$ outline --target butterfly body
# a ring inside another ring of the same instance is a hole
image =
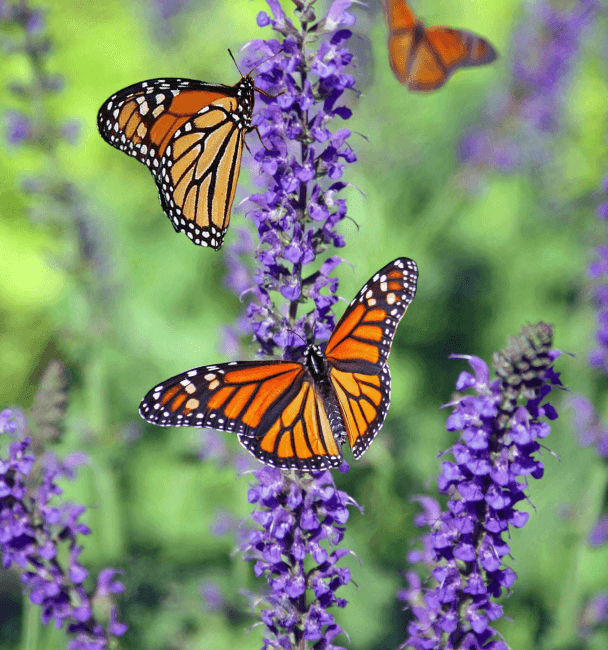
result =
[[[340,449],[346,442],[348,438],[346,426],[340,410],[340,406],[335,391],[332,386],[332,382],[330,373],[331,369],[324,354],[317,345],[308,345],[304,353],[305,365],[313,385],[315,392],[319,396],[327,414],[328,419],[334,437]]]
[[[98,113],[98,129],[103,139],[111,145],[137,159],[149,168],[156,183],[162,208],[177,232],[183,232],[196,244],[217,249],[221,247],[228,226],[238,178],[245,134],[250,130],[254,104],[254,82],[248,75],[233,86],[206,83],[198,80],[171,78],[147,80],[123,89],[105,101]]]
[[[404,0],[383,0],[389,29],[388,49],[390,66],[397,79],[413,91],[428,91],[435,90],[443,86],[452,74],[460,68],[484,65],[492,62],[497,58],[497,54],[491,44],[481,37],[467,31],[441,27],[426,28],[418,19]]]
[[[391,379],[387,361],[395,331],[416,291],[417,269],[415,262],[407,258],[398,258],[378,271],[359,292],[337,324],[324,350],[315,345],[307,345],[301,362],[275,360],[233,362],[196,368],[171,378],[149,391],[140,404],[140,414],[146,421],[163,426],[207,427],[236,433],[242,445],[263,463],[284,469],[317,470],[339,466],[343,463],[342,446],[348,441],[354,456],[358,459],[369,446],[383,424],[389,407]]]

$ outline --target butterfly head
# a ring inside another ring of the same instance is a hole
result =
[[[236,84],[239,98],[250,98],[251,107],[253,105],[253,92],[256,91],[270,99],[278,96],[268,94],[267,92],[255,86],[254,81],[251,76],[254,70],[275,57],[283,51],[282,47],[278,52],[258,63],[244,76],[238,66],[230,49],[228,51],[236,66],[242,79]],[[286,91],[282,91],[281,94]]]
[[[324,356],[320,348],[317,345],[311,344],[307,346],[304,354],[305,358],[305,364],[313,377],[316,381],[320,381],[326,377],[325,362]]]

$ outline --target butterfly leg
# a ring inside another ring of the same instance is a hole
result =
[[[286,93],[286,91],[284,90],[280,92],[276,95],[271,95],[260,89],[254,86],[254,90],[258,92],[268,98],[276,98],[281,95]]]
[[[264,143],[261,137],[258,126],[252,126],[248,128],[247,133],[249,133],[253,131],[256,131],[260,140],[261,143],[267,151],[272,151],[272,149],[269,149]],[[248,150],[249,152],[249,148],[247,146]]]

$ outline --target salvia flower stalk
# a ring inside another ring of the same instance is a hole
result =
[[[0,114],[0,120],[4,125],[4,140],[9,146],[27,148],[38,154],[39,171],[23,180],[20,187],[29,198],[28,217],[38,226],[46,226],[62,245],[54,261],[62,268],[84,280],[81,284],[96,306],[106,304],[116,288],[112,284],[108,234],[103,221],[89,209],[87,199],[61,164],[59,152],[62,143],[75,144],[79,138],[80,126],[77,119],[56,119],[51,108],[54,97],[65,88],[64,76],[50,71],[52,67],[53,40],[47,27],[45,11],[32,5],[28,0],[19,0],[14,2],[0,2],[0,51],[4,56],[19,59],[26,72],[23,79],[10,80],[8,90],[18,108],[11,108]]]
[[[348,185],[342,178],[345,165],[357,159],[348,141],[352,133],[343,127],[333,132],[327,127],[338,117],[346,121],[352,112],[341,100],[344,93],[355,96],[355,78],[346,70],[353,60],[346,44],[352,33],[343,27],[353,25],[355,18],[347,11],[353,3],[349,0],[337,0],[331,5],[325,18],[317,19],[312,1],[294,3],[301,26],[296,27],[276,0],[268,0],[273,17],[261,12],[257,17],[258,26],[272,26],[281,39],[251,41],[242,66],[249,69],[265,59],[272,58],[259,67],[256,85],[276,99],[261,98],[252,122],[259,128],[262,144],[253,156],[255,170],[263,174],[264,189],[249,196],[250,213],[259,237],[254,282],[249,291],[251,301],[246,312],[261,352],[271,356],[279,347],[285,359],[293,357],[307,338],[327,340],[335,324],[331,308],[337,301],[337,280],[330,275],[342,261],[338,256],[329,257],[316,271],[307,271],[323,251],[345,246],[336,226],[347,216],[346,200],[339,195]],[[313,309],[305,315],[298,315],[298,307],[311,300]]]
[[[333,255],[319,265],[318,256],[327,250],[345,246],[337,226],[347,215],[346,201],[340,194],[349,184],[342,179],[345,165],[357,159],[348,141],[352,133],[347,129],[329,130],[330,123],[338,117],[345,121],[352,114],[342,98],[345,92],[355,98],[355,79],[346,69],[353,63],[347,44],[355,18],[349,11],[352,0],[336,0],[324,18],[317,18],[313,1],[294,0],[299,27],[286,15],[277,0],[268,0],[270,14],[259,12],[257,22],[260,27],[271,26],[279,38],[250,42],[241,68],[250,69],[261,62],[255,85],[276,98],[262,97],[252,123],[258,127],[262,143],[254,153],[252,164],[255,178],[261,187],[247,199],[259,240],[251,248],[256,265],[235,269],[235,251],[230,253],[233,265],[229,282],[240,295],[248,296],[247,316],[259,353],[269,357],[281,353],[284,359],[298,360],[307,340],[327,341],[335,325],[332,307],[337,301],[338,280],[330,275],[343,260]],[[335,592],[351,580],[349,569],[338,567],[339,560],[351,551],[334,547],[342,541],[349,506],[357,505],[346,493],[337,490],[330,472],[288,473],[265,467],[253,472],[255,480],[249,491],[249,501],[257,506],[252,517],[257,526],[240,546],[246,559],[255,562],[255,574],[267,578],[270,591],[255,602],[262,602],[261,617],[266,629],[264,649],[303,650],[307,648],[332,650],[335,637],[343,632],[328,609],[347,605]],[[304,316],[297,311],[305,305],[309,310]]]
[[[591,367],[597,369],[604,375],[608,375],[608,244],[602,243],[595,249],[595,258],[588,267],[588,276],[592,283],[591,292],[596,312],[596,324],[595,347],[588,358]],[[605,421],[595,409],[591,399],[582,395],[573,395],[568,402],[573,411],[573,427],[581,447],[593,447],[598,457],[608,466],[608,426]],[[608,598],[606,590],[601,590],[586,602],[581,611],[579,631],[582,636],[589,637],[600,627],[608,623]],[[589,532],[586,541],[590,547],[597,548],[608,544],[608,517],[604,511],[599,517]],[[605,236],[605,224],[608,217],[608,175],[602,179],[600,195],[596,213],[603,226],[603,231]]]
[[[461,372],[456,384],[457,397],[447,405],[453,408],[445,426],[449,432],[461,432],[459,440],[446,452],[453,456],[455,462],[443,460],[438,482],[439,492],[448,495],[447,510],[442,512],[438,504],[427,496],[422,500],[424,514],[417,519],[417,525],[430,527],[431,531],[423,540],[424,550],[417,553],[416,560],[430,567],[432,577],[424,584],[413,571],[408,574],[409,587],[401,595],[408,602],[414,617],[408,629],[409,636],[403,646],[420,650],[455,650],[459,648],[494,650],[506,650],[507,646],[489,624],[503,615],[502,606],[494,601],[510,589],[516,578],[514,571],[503,562],[511,548],[503,536],[527,523],[529,515],[516,509],[517,503],[527,499],[525,490],[529,476],[537,479],[543,476],[544,466],[537,456],[542,442],[550,433],[549,422],[557,417],[555,409],[545,400],[553,388],[562,386],[553,364],[560,352],[551,349],[553,334],[551,325],[539,324],[522,328],[521,336],[512,339],[504,349],[493,357],[493,366],[498,378],[491,380],[488,367],[482,359],[467,355],[452,355],[452,358],[466,359],[474,372]]]
[[[603,243],[596,248],[596,259],[589,265],[588,274],[593,284],[593,296],[597,313],[596,347],[590,357],[590,365],[608,375],[608,244]],[[602,196],[597,208],[597,214],[600,220],[605,223],[608,218],[608,175],[603,179],[601,191]]]
[[[251,486],[248,496],[249,502],[257,506],[251,517],[258,526],[240,546],[246,560],[255,561],[254,570],[256,575],[266,577],[271,591],[263,597],[262,620],[267,629],[263,649],[279,648],[290,650],[312,648],[316,650],[338,648],[332,644],[333,639],[343,631],[328,610],[331,606],[344,607],[348,602],[335,594],[337,590],[351,581],[350,569],[337,566],[338,560],[352,552],[343,548],[334,548],[342,541],[349,514],[348,507],[358,506],[346,493],[337,489],[330,473],[326,471],[313,475],[297,474],[295,479],[275,468],[264,468],[253,472],[258,482]]]
[[[125,633],[127,627],[117,620],[115,607],[111,602],[112,595],[123,592],[122,584],[115,577],[118,572],[107,568],[99,573],[95,589],[87,591],[84,585],[89,573],[78,561],[83,548],[79,536],[90,535],[90,529],[80,520],[86,509],[82,506],[58,502],[62,491],[57,482],[61,478],[73,478],[75,463],[68,458],[61,462],[47,454],[34,479],[32,470],[37,459],[31,451],[32,438],[26,437],[11,442],[6,453],[0,457],[0,540],[4,568],[17,566],[32,603],[41,607],[41,617],[43,625],[53,621],[58,629],[65,625],[67,634],[72,636],[68,650],[102,650],[113,646],[114,639]],[[6,410],[0,414],[0,434],[14,432],[15,426],[11,411]],[[107,604],[107,620],[104,624],[93,614],[95,606],[102,602]]]
[[[564,110],[564,99],[567,95],[567,87],[581,50],[585,35],[592,24],[600,3],[596,0],[575,0],[568,9],[556,8],[550,0],[524,4],[524,15],[512,38],[511,81],[491,91],[478,126],[474,127],[460,142],[460,158],[472,170],[496,170],[503,173],[510,173],[524,168],[531,169],[552,160],[551,143],[563,120]]]

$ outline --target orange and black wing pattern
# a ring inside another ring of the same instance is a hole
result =
[[[417,20],[414,14],[404,0],[384,0],[389,32],[388,48],[390,66],[398,80],[414,91],[433,91],[443,86],[452,74],[461,67],[479,66],[491,63],[497,58],[497,53],[490,43],[481,37],[469,32],[441,27],[425,29],[423,23]]]
[[[412,259],[401,257],[391,262],[376,273],[364,286],[353,300],[336,326],[326,346],[325,356],[333,368],[345,372],[378,375],[387,362],[392,342],[398,324],[415,295],[418,275],[417,265]]]
[[[405,1],[401,0],[383,0],[389,30],[388,47],[390,67],[397,78],[402,84],[407,84],[409,80],[412,56],[414,52],[416,41],[416,30],[418,23],[416,17]]]
[[[342,372],[333,368],[330,372],[331,381],[337,396],[351,449],[355,458],[359,458],[369,446],[383,424],[390,404],[390,394],[391,378],[388,364],[384,364],[380,373],[375,375]]]
[[[315,391],[306,370],[302,364],[282,361],[243,361],[196,368],[169,379],[147,393],[140,405],[140,414],[146,421],[162,426],[208,427],[237,433],[241,443],[260,461],[275,467],[313,470],[339,466],[342,462],[341,449],[334,436],[324,404]]]
[[[253,105],[253,80],[244,76],[234,87],[184,79],[157,79],[145,81],[126,88],[111,96],[102,106],[98,115],[98,128],[105,141],[143,163],[149,168],[156,182],[162,208],[177,232],[183,232],[196,244],[217,249],[221,247],[228,226],[239,174],[245,134],[249,128]]]
[[[336,435],[336,418],[328,414],[328,405],[322,400],[309,378],[297,384],[297,390],[290,393],[289,398],[282,405],[278,415],[274,412],[266,421],[263,435],[248,436],[244,434],[239,434],[239,440],[255,457],[267,464],[284,469],[296,469],[310,471],[339,467],[343,462],[341,446]],[[269,421],[273,421],[270,428],[266,428]]]
[[[140,404],[140,414],[148,422],[162,426],[207,427],[236,433],[242,445],[263,463],[283,469],[320,470],[339,466],[343,463],[342,445],[348,440],[356,459],[366,450],[384,422],[390,399],[390,374],[387,361],[396,328],[415,295],[418,272],[414,260],[398,258],[378,271],[361,290],[349,306],[332,333],[324,353],[316,345],[308,345],[304,363],[285,361],[241,361],[195,368],[167,380],[149,391]]]
[[[351,449],[356,459],[366,450],[384,422],[390,401],[390,373],[387,361],[396,329],[416,293],[418,271],[416,263],[408,258],[398,258],[381,269],[364,286],[349,306],[337,325],[328,342],[325,353],[330,368],[329,375],[339,403]]]

